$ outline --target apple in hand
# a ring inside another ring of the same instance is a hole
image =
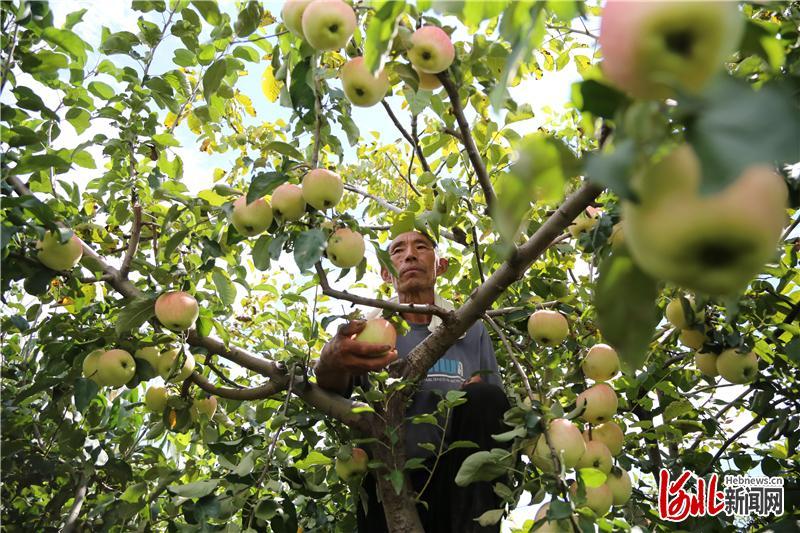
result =
[[[721,377],[730,383],[739,384],[749,383],[755,380],[758,375],[758,359],[755,353],[751,351],[745,354],[741,354],[734,349],[729,349],[722,352],[717,359],[717,369]]]
[[[700,92],[715,74],[720,71],[727,56],[733,52],[742,34],[743,22],[736,2],[688,1],[653,1],[633,2],[621,0],[608,0],[602,13],[599,42],[604,59],[600,65],[606,77],[619,88],[637,98],[659,99],[671,96],[676,88],[692,92]]]
[[[591,509],[599,516],[604,516],[609,512],[613,503],[613,496],[611,488],[605,483],[598,487],[585,487],[585,505]],[[573,481],[569,491],[573,499],[577,498],[578,488],[578,484]]]
[[[350,457],[342,458],[337,454],[335,465],[335,471],[340,478],[345,481],[349,481],[351,477],[361,475],[367,471],[368,460],[368,456],[365,450],[357,447],[352,449]],[[346,453],[340,450],[339,454]]]
[[[608,475],[605,485],[607,485],[611,491],[612,495],[612,505],[617,506],[624,505],[629,500],[632,493],[632,485],[629,473],[625,470],[619,467],[614,467]]]
[[[82,257],[82,242],[74,233],[67,242],[63,244],[60,241],[60,232],[47,231],[42,240],[37,242],[36,246],[38,251],[37,257],[41,263],[52,270],[59,271],[63,271],[70,270],[75,267]]]
[[[698,371],[709,377],[715,377],[719,375],[717,367],[717,362],[718,356],[711,352],[703,352],[699,351],[694,354],[695,365]]]
[[[588,429],[583,432],[583,437],[586,442],[592,441],[592,440],[601,442],[606,445],[613,456],[620,455],[624,444],[624,433],[617,423],[609,421],[602,424],[592,427],[590,432]]]
[[[167,391],[165,387],[152,386],[147,389],[145,396],[145,405],[147,409],[155,413],[163,413],[165,407],[167,402]]]
[[[174,291],[165,293],[159,296],[155,303],[155,314],[160,323],[169,329],[175,331],[181,331],[186,330],[192,327],[199,315],[199,306],[195,298],[189,293],[182,291]]]
[[[190,415],[193,421],[201,420],[206,421],[211,420],[215,413],[218,405],[217,398],[213,396],[205,399],[194,399],[190,411]]]
[[[361,107],[370,107],[381,101],[389,89],[390,85],[388,75],[383,68],[373,75],[364,63],[364,58],[360,56],[348,61],[341,69],[341,79],[344,92],[349,101],[354,105]]]
[[[620,364],[617,353],[613,348],[606,344],[597,344],[590,348],[582,364],[582,368],[585,376],[596,381],[606,381],[611,379],[619,372]]]
[[[97,349],[89,353],[84,359],[82,365],[82,372],[84,377],[93,381],[102,387],[103,384],[99,382],[97,372],[98,364],[100,357],[105,351],[101,349]]]
[[[439,27],[433,26],[423,26],[415,31],[410,38],[411,47],[408,51],[409,60],[418,71],[431,74],[435,74],[447,70],[453,62],[455,57],[455,49],[449,35]]]
[[[274,214],[278,217],[285,221],[295,221],[300,219],[306,211],[306,203],[304,199],[302,189],[298,186],[293,184],[285,183],[276,188],[273,193],[271,203]]]
[[[618,405],[618,399],[614,390],[608,385],[604,383],[598,383],[578,395],[576,402],[577,407],[585,407],[581,416],[584,421],[594,424],[608,421],[616,412]]]
[[[302,11],[302,32],[307,42],[318,51],[337,50],[345,46],[354,33],[356,26],[356,16],[351,6],[340,0],[314,0]]]
[[[529,334],[536,342],[545,346],[553,347],[558,345],[565,339],[569,332],[568,322],[564,316],[557,311],[549,310],[537,310],[529,318],[527,326]]]
[[[304,38],[302,27],[302,16],[305,9],[312,0],[287,0],[281,11],[281,18],[287,29],[300,38]]]
[[[340,228],[334,232],[328,240],[326,253],[328,257],[335,266],[342,268],[349,268],[357,266],[364,257],[365,247],[363,236],[359,233],[346,228]]]
[[[134,359],[127,351],[120,349],[113,349],[103,353],[97,360],[97,382],[102,385],[118,387],[126,384],[132,379],[135,373],[136,367]]]
[[[314,208],[321,211],[335,207],[341,199],[343,194],[343,184],[340,176],[334,172],[321,168],[317,168],[312,170],[305,175],[302,182],[302,194],[305,201]]]
[[[547,428],[547,434],[554,450],[566,469],[575,467],[587,448],[578,428],[569,420],[561,418],[552,420]],[[545,436],[541,435],[538,439],[534,450],[528,454],[534,464],[544,471],[551,472],[555,470],[552,455]]]
[[[158,362],[157,370],[160,376],[165,380],[171,382],[181,382],[188,378],[194,370],[195,366],[195,360],[193,356],[190,352],[186,351],[182,366],[178,369],[178,364],[181,358],[181,353],[179,349],[171,349],[163,352],[160,356]],[[172,378],[168,379],[171,374]]]
[[[381,345],[390,345],[392,350],[395,348],[397,335],[396,330],[393,324],[387,320],[382,318],[375,318],[367,321],[363,330],[354,337],[356,341]],[[386,353],[375,354],[375,357],[383,357]]]
[[[597,440],[592,440],[586,443],[586,450],[576,465],[576,468],[595,468],[607,474],[611,471],[612,463],[612,455],[608,447],[603,443]]]
[[[263,198],[259,198],[249,204],[246,204],[246,196],[242,196],[235,201],[231,219],[233,225],[239,233],[247,237],[251,237],[259,234],[266,230],[271,225],[273,218],[272,209],[269,203]]]
[[[565,519],[550,521],[545,520],[550,506],[550,503],[546,503],[539,508],[534,517],[534,522],[537,526],[540,521],[545,521],[538,529],[535,529],[536,532],[547,533],[572,533],[573,529],[569,519]]]

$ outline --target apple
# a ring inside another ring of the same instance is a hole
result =
[[[633,179],[632,186],[641,200],[638,204],[623,202],[623,220],[627,246],[640,268],[655,278],[674,283],[685,288],[716,296],[731,295],[743,290],[752,278],[773,255],[780,238],[785,221],[788,193],[784,179],[765,164],[747,167],[735,181],[719,192],[704,196],[699,195],[700,165],[696,155],[688,145],[682,145],[660,160],[648,171]]]
[[[582,368],[585,376],[596,381],[606,381],[611,379],[619,372],[620,364],[617,352],[610,346],[606,344],[596,344],[590,348],[582,364]]]
[[[293,184],[285,183],[276,188],[273,193],[271,203],[274,214],[282,219],[286,221],[295,221],[300,219],[306,211],[306,205],[302,190],[299,186]]]
[[[694,93],[701,91],[715,74],[721,70],[726,57],[733,52],[742,34],[743,22],[736,2],[658,1],[634,2],[620,0],[609,0],[602,12],[599,43],[604,59],[601,66],[604,75],[617,87],[637,98],[659,99],[671,96],[675,87]]]
[[[614,390],[608,385],[604,383],[598,383],[578,395],[576,402],[577,407],[585,407],[581,416],[584,421],[594,424],[608,421],[616,411],[618,406],[618,399]]]
[[[182,291],[175,291],[165,293],[159,296],[155,303],[155,314],[160,323],[169,329],[175,331],[182,331],[191,328],[199,315],[199,306],[195,298],[189,293]]]
[[[569,519],[565,519],[552,521],[547,521],[546,517],[551,503],[546,503],[539,508],[534,517],[534,523],[537,524],[541,521],[544,521],[543,525],[535,530],[536,532],[543,533],[571,533],[573,530]]]
[[[414,67],[414,71],[415,70],[419,78],[419,84],[418,86],[419,90],[423,90],[434,91],[442,86],[441,82],[438,77],[434,74],[423,72]]]
[[[349,458],[343,459],[337,456],[335,464],[335,470],[337,474],[342,480],[347,481],[352,477],[365,473],[367,470],[368,456],[365,450],[357,448],[352,448],[352,452]]]
[[[314,208],[322,211],[336,206],[342,198],[343,192],[343,185],[340,175],[326,169],[318,168],[312,170],[305,175],[302,182],[302,194],[305,201]]]
[[[195,366],[195,360],[191,352],[185,351],[185,358],[182,365],[178,370],[177,366],[180,359],[181,353],[179,349],[171,349],[163,352],[160,356],[158,361],[158,365],[156,369],[162,378],[171,382],[181,382],[188,378],[194,370]],[[167,379],[173,374],[172,379]]]
[[[592,440],[586,443],[586,450],[576,465],[576,468],[595,468],[607,474],[611,471],[612,463],[612,454],[608,447],[603,443],[597,440]]]
[[[82,365],[82,372],[84,377],[93,381],[99,385],[102,386],[98,379],[97,369],[100,357],[105,351],[101,349],[97,349],[89,353],[84,359]]]
[[[536,342],[545,346],[553,347],[558,345],[565,339],[569,332],[569,328],[567,320],[561,313],[551,310],[537,310],[529,318],[527,327],[530,335]]]
[[[612,505],[617,506],[624,505],[629,500],[632,493],[632,485],[629,473],[625,470],[619,467],[614,467],[608,475],[605,485],[608,486],[612,494]]]
[[[246,196],[241,196],[234,202],[231,220],[233,225],[239,233],[247,237],[251,237],[259,234],[266,230],[271,225],[273,218],[272,208],[268,202],[263,198],[259,198],[249,204],[246,204]]]
[[[606,445],[613,456],[620,455],[624,444],[624,433],[617,423],[609,421],[591,428],[591,439],[589,430],[583,431],[583,437],[586,442],[593,441],[599,441]]]
[[[60,241],[60,232],[47,231],[42,240],[37,242],[36,245],[38,251],[37,256],[40,262],[52,270],[59,271],[63,271],[70,270],[75,267],[83,255],[82,242],[74,233],[67,242],[63,244]]]
[[[163,413],[167,402],[167,391],[165,387],[153,386],[148,388],[145,394],[145,404],[146,408],[155,413]]]
[[[307,42],[318,51],[337,50],[345,46],[354,33],[356,26],[356,17],[352,7],[340,0],[314,0],[302,11],[302,32]]]
[[[409,60],[419,72],[434,74],[447,70],[455,59],[455,49],[449,35],[439,27],[433,26],[423,26],[415,31],[410,38],[411,47],[408,51]]]
[[[305,9],[312,0],[287,0],[281,11],[281,18],[284,24],[290,32],[299,37],[304,38],[302,27],[302,16]]]
[[[566,469],[575,467],[587,448],[578,428],[569,420],[561,418],[551,420],[547,430],[547,434],[554,450]],[[551,472],[555,470],[552,455],[545,436],[541,435],[537,441],[533,452],[528,454],[535,465],[544,471]]]
[[[721,377],[731,383],[740,384],[750,383],[755,380],[758,375],[758,359],[755,353],[751,351],[745,354],[741,354],[734,349],[729,349],[722,352],[717,359],[717,369]]]
[[[383,345],[389,345],[394,349],[396,345],[396,340],[397,334],[394,325],[389,321],[382,318],[375,318],[367,321],[364,329],[355,336],[355,340],[361,342]],[[386,352],[374,356],[379,357],[384,356]]]
[[[218,405],[217,398],[213,396],[205,399],[194,399],[190,411],[190,415],[193,421],[201,420],[206,421],[211,420],[215,413]]]
[[[133,354],[135,359],[141,359],[147,361],[156,372],[158,367],[158,362],[160,355],[160,351],[156,346],[151,346],[138,349]]]
[[[700,350],[705,342],[705,335],[704,333],[694,329],[686,329],[681,331],[679,338],[680,342],[686,346],[694,350]]]
[[[709,377],[715,377],[719,375],[717,367],[717,361],[718,357],[715,353],[698,351],[694,354],[695,365],[698,371]]]
[[[96,374],[98,384],[117,387],[124,385],[132,379],[135,373],[136,367],[134,359],[127,351],[120,349],[112,349],[101,354],[97,360],[97,370]]]
[[[686,316],[683,303],[681,298],[675,298],[668,303],[665,309],[665,316],[670,324],[679,329],[688,329],[693,325],[704,320],[705,316],[703,310],[695,310],[694,300],[690,297],[687,297],[693,315],[691,318]]]
[[[592,208],[588,208],[578,216],[568,228],[569,233],[571,234],[573,238],[578,238],[581,233],[590,231],[597,224],[600,212]]]
[[[618,251],[622,249],[625,245],[625,240],[623,226],[622,222],[618,222],[612,227],[612,231],[609,239],[609,243],[613,251]]]
[[[360,233],[351,230],[347,228],[340,228],[333,233],[329,239],[327,245],[327,256],[335,266],[342,268],[349,268],[354,267],[360,263],[364,256],[365,250],[365,245],[363,237]]]
[[[348,61],[341,69],[341,79],[344,92],[349,101],[354,105],[361,107],[370,107],[381,101],[389,89],[390,85],[388,75],[384,69],[379,70],[374,76],[364,63],[364,58],[360,56]]]
[[[609,512],[613,503],[613,494],[606,482],[598,487],[585,487],[586,498],[585,505],[591,509],[599,516],[604,516]],[[574,480],[570,488],[570,493],[573,499],[577,497],[578,484]]]

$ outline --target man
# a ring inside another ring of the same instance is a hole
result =
[[[431,368],[409,405],[407,415],[434,413],[441,394],[451,390],[464,389],[467,402],[453,409],[444,444],[462,439],[476,442],[484,451],[499,446],[490,436],[507,430],[502,421],[502,415],[509,407],[501,382],[490,338],[482,322],[476,322]],[[421,497],[428,505],[418,507],[423,525],[427,533],[499,532],[499,525],[481,528],[474,519],[487,510],[498,508],[500,503],[489,482],[475,483],[463,488],[455,485],[454,478],[463,460],[477,449],[455,449],[441,457],[427,486],[429,474],[423,469],[411,470],[411,480],[417,492],[425,489]],[[381,357],[372,357],[388,350],[388,346],[356,342],[351,338],[363,329],[364,322],[352,322],[342,327],[323,349],[316,369],[317,383],[325,389],[348,395],[355,384],[366,385],[365,373],[380,370],[399,357],[403,358],[441,323],[438,317],[425,314],[402,313],[410,329],[407,334],[398,337],[396,349]],[[435,294],[435,280],[448,268],[448,260],[437,256],[435,242],[420,232],[407,232],[396,237],[389,246],[389,255],[397,273],[396,279],[384,267],[380,273],[385,282],[393,283],[399,303],[434,304],[451,310],[452,304]],[[408,457],[426,457],[428,467],[433,468],[432,453],[418,445],[428,442],[439,445],[442,434],[434,424],[407,424],[406,429],[406,449]],[[376,494],[375,481],[370,473],[365,480],[364,487],[368,495],[368,515],[359,504],[358,521],[360,533],[379,533],[387,530],[384,513]]]

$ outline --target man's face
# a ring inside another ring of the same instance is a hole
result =
[[[433,244],[426,236],[414,231],[401,234],[394,239],[389,247],[389,254],[392,262],[397,272],[397,278],[393,278],[387,270],[383,269],[381,273],[384,280],[388,282],[393,282],[398,293],[407,293],[424,291],[433,289],[436,277],[447,268],[447,261],[437,257]]]

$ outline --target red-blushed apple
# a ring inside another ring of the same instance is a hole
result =
[[[82,365],[82,372],[84,377],[93,381],[98,385],[102,386],[98,379],[97,370],[99,358],[105,351],[101,349],[96,349],[88,354],[84,359]]]
[[[586,450],[576,465],[577,469],[586,468],[594,468],[599,470],[606,474],[610,472],[612,465],[612,455],[608,447],[603,443],[597,440],[592,440],[586,443]]]
[[[373,75],[364,63],[364,58],[360,56],[348,61],[341,69],[341,79],[344,92],[349,101],[354,105],[361,107],[370,107],[381,101],[389,89],[390,84],[387,72],[383,68]]]
[[[613,495],[611,490],[608,485],[605,483],[597,487],[585,487],[585,505],[591,509],[599,516],[604,516],[609,512],[613,503]],[[578,484],[573,482],[569,490],[571,496],[574,502],[578,497]]]
[[[305,201],[314,208],[322,211],[337,206],[343,195],[343,183],[341,177],[336,173],[326,169],[320,168],[312,170],[305,175],[302,182],[302,194]]]
[[[313,0],[305,9],[302,14],[302,32],[307,42],[318,51],[337,50],[345,46],[354,33],[357,23],[355,13],[351,6],[340,0]]]
[[[575,467],[579,460],[586,450],[586,445],[578,428],[571,421],[562,418],[552,420],[548,426],[547,433],[552,446],[564,468],[569,469]],[[544,435],[541,435],[536,442],[535,448],[527,452],[528,456],[535,465],[546,472],[554,472],[555,466],[550,448]]]
[[[717,362],[718,356],[712,352],[707,352],[697,351],[694,356],[695,365],[698,371],[709,377],[715,377],[719,375],[717,367]]]
[[[580,417],[587,422],[594,424],[598,424],[609,421],[616,411],[618,406],[618,399],[614,390],[607,383],[598,383],[578,395],[576,402],[577,407],[585,407]]]
[[[295,221],[300,219],[306,211],[306,203],[303,197],[303,193],[301,188],[294,184],[284,183],[276,188],[272,195],[271,204],[273,212],[277,217],[285,221]]]
[[[557,311],[549,310],[537,310],[529,318],[527,326],[529,334],[536,342],[545,346],[553,347],[558,345],[565,339],[569,332],[569,328],[567,320],[562,314]]]
[[[595,440],[604,443],[608,448],[613,456],[619,455],[623,449],[624,441],[624,433],[617,423],[609,421],[593,427],[592,426],[591,433],[588,429],[583,432],[583,437],[585,441]]]
[[[599,42],[604,60],[601,67],[606,77],[616,86],[637,98],[658,99],[672,96],[675,88],[693,92],[700,92],[716,73],[722,69],[725,58],[732,53],[742,33],[743,21],[736,2],[692,1],[651,1],[633,2],[621,0],[608,0],[602,13]]]
[[[435,74],[447,70],[455,59],[455,50],[450,37],[444,30],[435,26],[423,26],[415,31],[410,38],[411,47],[408,51],[409,60],[418,71],[431,74]]]
[[[585,376],[598,382],[611,380],[619,371],[620,364],[617,352],[610,346],[606,344],[596,344],[590,348],[582,364],[582,369]]]
[[[700,350],[705,342],[705,334],[695,329],[686,329],[681,331],[679,338],[680,342],[686,346],[694,350]]]
[[[242,196],[234,202],[231,220],[233,225],[239,233],[247,237],[251,237],[259,234],[266,230],[271,225],[273,218],[272,208],[268,202],[263,198],[259,198],[249,204],[246,204],[246,196]]]
[[[335,266],[342,268],[349,268],[357,266],[364,257],[365,247],[363,236],[359,233],[346,228],[340,228],[335,231],[328,240],[326,253],[328,257]]]
[[[209,398],[203,399],[194,399],[190,411],[190,416],[193,421],[207,421],[211,420],[215,413],[218,405],[217,397],[211,396]]]
[[[154,346],[144,347],[137,350],[133,354],[135,359],[141,359],[148,362],[154,371],[158,372],[158,361],[160,357],[160,350]]]
[[[312,0],[287,0],[281,11],[281,18],[285,26],[295,35],[301,38],[304,38],[302,27],[302,16],[305,9]]]
[[[136,367],[134,359],[127,351],[120,349],[113,349],[105,352],[97,359],[97,382],[102,385],[118,387],[124,385],[130,381],[135,374]]]
[[[619,467],[614,467],[608,475],[605,483],[611,491],[612,495],[612,505],[617,506],[624,505],[629,500],[632,493],[632,485],[629,473],[625,470]]]
[[[38,251],[37,257],[42,264],[51,269],[57,271],[63,271],[70,270],[75,267],[80,260],[83,254],[82,247],[83,243],[74,233],[67,242],[63,244],[60,241],[60,234],[57,232],[48,231],[44,236],[42,240],[37,242],[36,246]]]
[[[755,380],[758,375],[758,358],[753,351],[743,354],[738,352],[734,349],[729,349],[722,352],[718,357],[716,362],[717,370],[722,378],[731,383],[738,384],[742,384],[749,383]]]
[[[175,331],[181,331],[186,330],[192,327],[199,315],[199,306],[195,298],[189,293],[182,291],[174,291],[165,293],[159,296],[155,303],[155,314],[160,323],[169,329]]]
[[[335,471],[340,478],[345,481],[349,481],[352,477],[361,475],[367,471],[368,459],[368,455],[364,449],[354,447],[350,456],[346,458],[342,458],[337,455],[335,466]]]
[[[163,352],[159,357],[157,370],[160,376],[166,381],[177,383],[185,380],[191,375],[195,367],[195,360],[192,354],[188,351],[184,351],[185,357],[182,364],[179,368],[178,365],[182,358],[180,349],[170,349]]]
[[[375,318],[367,321],[364,329],[355,336],[355,340],[361,342],[383,345],[390,345],[392,350],[395,348],[397,335],[396,330],[393,324],[387,320],[382,318]],[[381,357],[385,355],[385,352],[374,356]]]
[[[541,521],[545,523],[534,531],[542,533],[572,533],[573,530],[569,519],[547,521],[546,516],[550,506],[550,503],[546,503],[539,508],[534,517],[534,523],[537,524]]]
[[[155,413],[162,414],[166,406],[168,397],[166,387],[152,386],[147,389],[145,396],[145,405],[147,409]]]
[[[438,77],[434,74],[426,73],[414,68],[419,78],[419,82],[418,89],[423,90],[434,91],[442,86],[441,82]]]

